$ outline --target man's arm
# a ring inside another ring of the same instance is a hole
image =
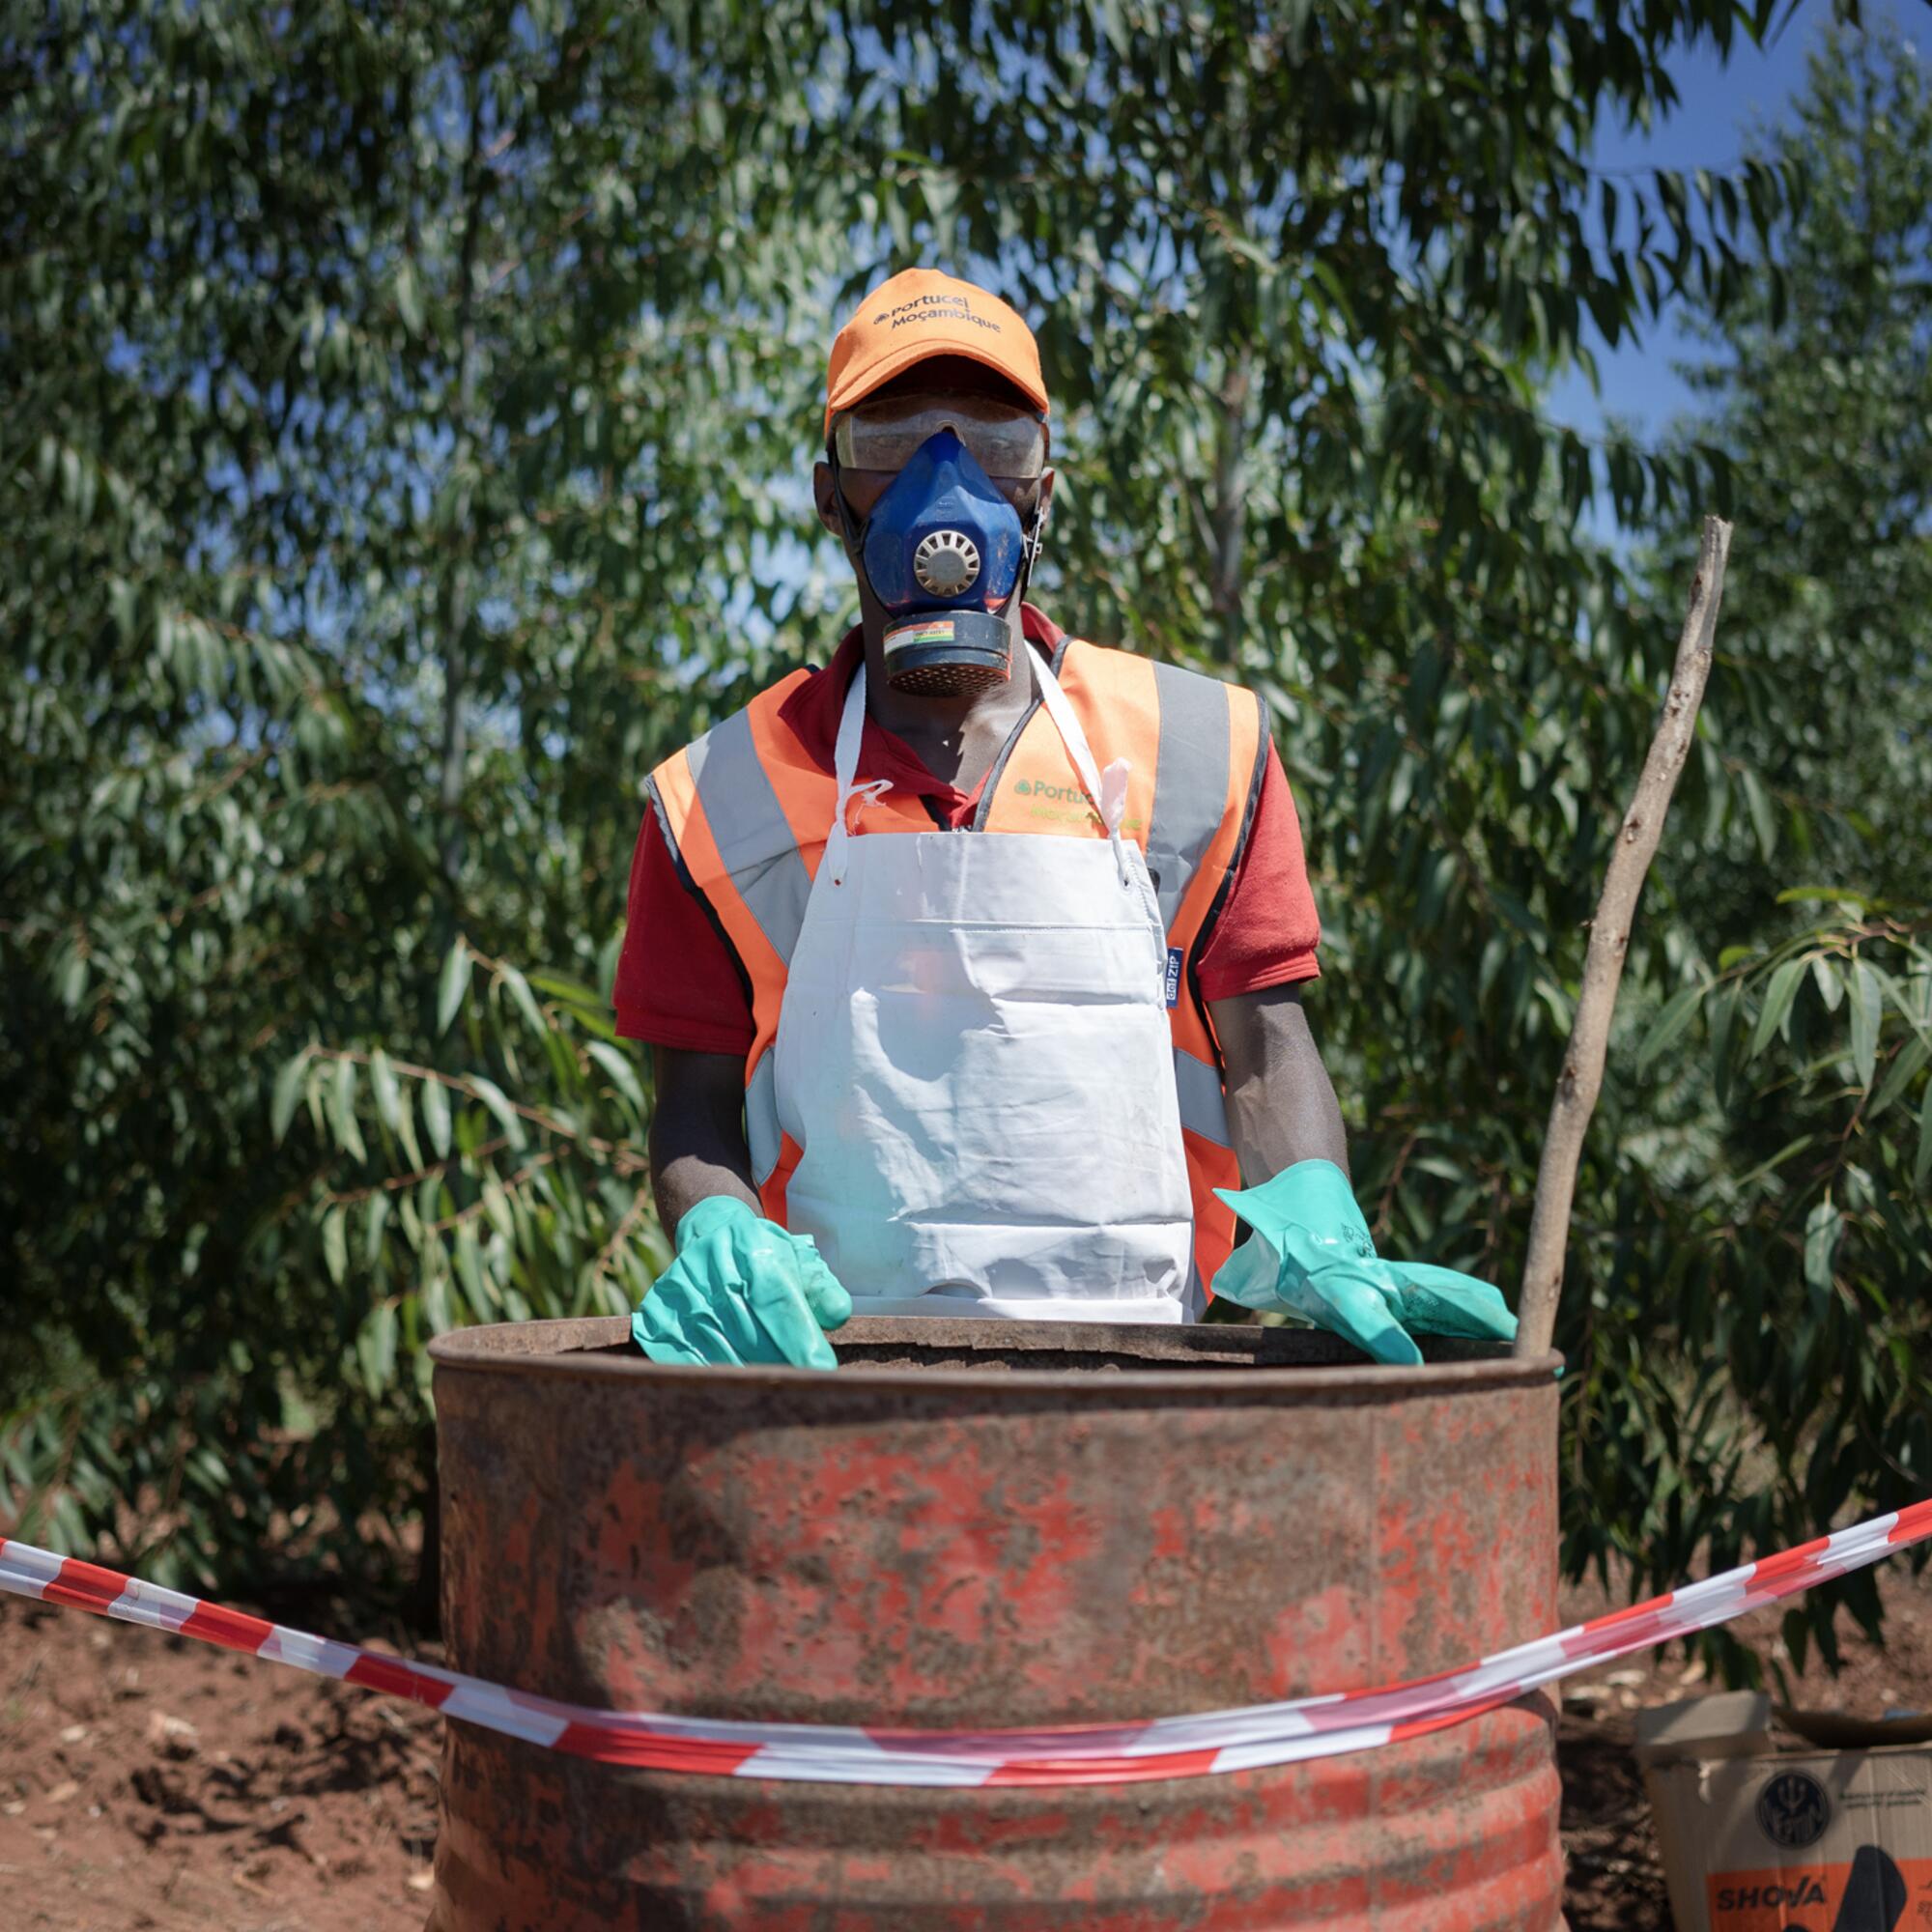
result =
[[[668,1235],[674,1232],[685,1213],[700,1200],[721,1195],[738,1199],[763,1213],[752,1175],[744,1123],[744,1059],[738,1055],[652,1047],[656,1097],[648,1147],[651,1179],[660,1221]]]
[[[1290,983],[1209,1002],[1208,1009],[1223,1054],[1229,1126],[1244,1183],[1253,1187],[1303,1160],[1324,1159],[1347,1171],[1346,1141],[1339,1105],[1301,1008],[1300,985]]]

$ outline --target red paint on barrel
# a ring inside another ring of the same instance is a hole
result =
[[[1122,1329],[934,1321],[856,1322],[839,1336],[839,1374],[657,1370],[628,1350],[621,1321],[472,1331],[436,1344],[447,1639],[454,1667],[569,1701],[708,1717],[915,1728],[1117,1723],[1361,1687],[1444,1670],[1546,1631],[1554,1623],[1554,1366],[1462,1358],[1407,1372],[1346,1366],[1328,1339],[1256,1328]],[[719,1754],[694,1751],[691,1776],[580,1762],[450,1723],[434,1932],[638,1926],[911,1931],[1356,1926],[1383,1932],[1543,1932],[1558,1923],[1560,1861],[1549,1705],[1537,1697],[1370,1752],[1297,1766],[1120,1786],[895,1790],[698,1776]]]

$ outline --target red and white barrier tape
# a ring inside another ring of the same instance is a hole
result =
[[[665,1772],[890,1786],[1037,1786],[1115,1783],[1205,1776],[1337,1755],[1414,1737],[1491,1711],[1555,1678],[1721,1623],[1932,1537],[1932,1498],[1707,1580],[1434,1677],[1375,1689],[1130,1724],[957,1732],[712,1720],[574,1706],[302,1633],[18,1542],[0,1539],[0,1590],[193,1637],[408,1699],[489,1730],[595,1761]]]

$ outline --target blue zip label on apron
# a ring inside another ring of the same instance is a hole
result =
[[[1181,976],[1184,953],[1182,949],[1171,948],[1167,951],[1164,982],[1166,1008],[1173,1009],[1179,1005]]]

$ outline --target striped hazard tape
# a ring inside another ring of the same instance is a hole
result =
[[[300,1632],[21,1543],[0,1539],[0,1590],[174,1633],[411,1700],[494,1732],[595,1761],[665,1772],[890,1786],[1079,1785],[1187,1777],[1286,1764],[1379,1747],[1461,1722],[1568,1674],[1722,1623],[1932,1537],[1932,1498],[1663,1596],[1430,1678],[1374,1689],[1122,1725],[952,1732],[714,1720],[574,1706]]]

